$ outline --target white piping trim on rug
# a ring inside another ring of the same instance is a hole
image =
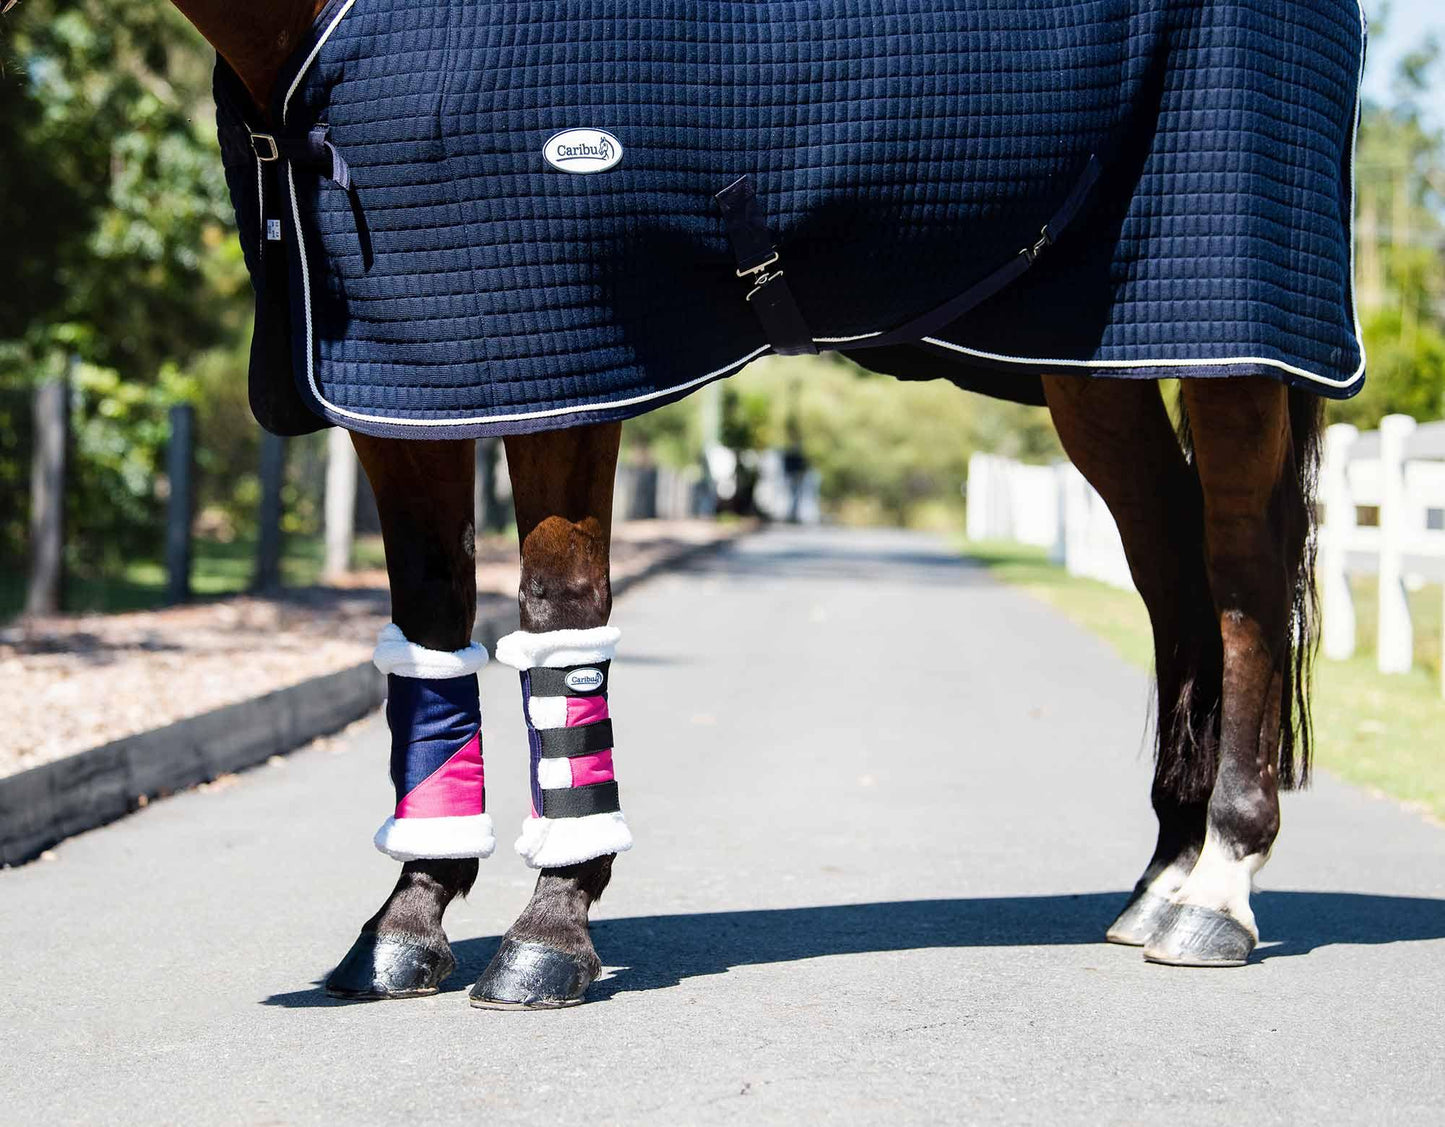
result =
[[[443,427],[490,424],[558,417],[590,411],[622,408],[681,393],[728,374],[759,357],[774,352],[767,344],[743,357],[694,380],[638,396],[604,402],[502,415],[497,414],[445,420],[402,418],[352,411],[325,400],[315,379],[314,364],[315,349],[309,270],[293,170],[287,161],[287,176],[303,284],[306,337],[307,379],[313,395],[329,412],[348,419],[396,426]],[[1367,360],[1354,288],[1354,222],[1356,155],[1366,29],[1363,0],[1357,0],[1361,23],[1361,65],[1356,88],[1354,125],[1352,131],[1350,213],[1347,223],[1350,241],[1348,286],[1356,340],[1361,362],[1353,375],[1340,381],[1272,358],[1258,357],[1092,361],[1013,356],[976,350],[932,337],[921,338],[926,343],[980,359],[1010,364],[1107,370],[1159,367],[1164,368],[1201,366],[1266,365],[1326,386],[1342,389],[1351,387],[1363,377]],[[284,128],[290,100],[330,35],[356,2],[348,0],[316,42],[288,88],[282,107],[282,123]],[[816,344],[844,343],[879,336],[888,329],[850,336],[812,338]]]
[[[531,868],[551,868],[580,863],[610,853],[620,853],[631,849],[634,840],[620,810],[571,818],[550,818],[528,817],[524,822],[521,834],[515,843],[516,850]]]
[[[347,0],[319,37],[292,81],[283,100],[282,113],[282,124],[284,128],[289,108],[289,102],[312,64],[322,48],[342,19],[352,8],[356,0]]]
[[[1085,368],[1109,370],[1138,368],[1219,367],[1234,365],[1268,365],[1315,382],[1338,388],[1349,387],[1359,380],[1364,371],[1364,343],[1357,341],[1361,357],[1360,365],[1352,376],[1342,380],[1321,376],[1285,362],[1266,357],[1199,358],[1157,359],[1094,361],[1010,356],[978,350],[933,337],[923,337],[925,343],[978,358],[1001,362],[1034,365],[1046,370],[1055,367]]]
[[[1356,292],[1356,241],[1355,237],[1358,145],[1358,135],[1362,111],[1362,96],[1365,61],[1368,44],[1368,23],[1363,0],[1358,0],[1361,29],[1359,70],[1357,77],[1354,120],[1352,128],[1350,157],[1349,272],[1349,292],[1357,345],[1360,352],[1360,367],[1356,377],[1363,375],[1366,365],[1366,354]]]
[[[432,650],[409,641],[399,627],[392,622],[380,630],[372,661],[382,673],[409,678],[430,679],[450,679],[475,674],[488,663],[488,655],[486,648],[475,642],[460,650],[449,652]]]
[[[492,854],[496,844],[493,823],[489,813],[475,815],[432,817],[388,817],[373,837],[373,843],[379,851],[397,860],[486,858]]]
[[[612,659],[621,632],[616,626],[603,626],[589,629],[565,629],[539,633],[517,631],[500,638],[496,644],[496,656],[498,661],[520,671],[541,667],[559,668],[591,662],[600,662]]]

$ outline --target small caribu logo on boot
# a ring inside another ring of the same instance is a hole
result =
[[[604,676],[601,670],[594,668],[580,668],[573,670],[566,675],[564,679],[567,688],[575,692],[585,692],[599,689],[603,682]]]
[[[603,172],[615,167],[621,161],[623,149],[616,137],[604,131],[593,129],[568,129],[553,135],[544,145],[544,157],[551,166],[564,172],[580,174]]]

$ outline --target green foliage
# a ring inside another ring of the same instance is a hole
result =
[[[716,393],[709,388],[691,397],[628,420],[624,426],[622,460],[629,462],[657,462],[673,468],[695,465],[700,460],[703,445],[700,405],[704,396]]]
[[[786,447],[799,438],[805,455],[821,475],[823,499],[837,515],[849,520],[904,524],[937,523],[940,518],[955,520],[962,507],[961,489],[970,455],[977,450],[996,450],[1024,458],[1043,459],[1061,456],[1046,412],[969,395],[944,381],[909,383],[869,373],[836,356],[769,358],[754,364],[732,381],[739,406],[736,437],[747,437],[752,447]]]
[[[1428,39],[1406,53],[1395,76],[1393,103],[1387,106],[1366,104],[1362,116],[1356,157],[1357,231],[1357,295],[1367,356],[1365,389],[1353,400],[1330,405],[1329,418],[1372,430],[1383,415],[1399,412],[1424,420],[1445,416],[1445,228],[1441,216],[1445,177],[1445,138],[1425,125],[1418,103],[1438,74],[1439,45]]]
[[[172,365],[165,365],[155,383],[124,379],[115,369],[84,363],[75,365],[70,374],[71,405],[72,471],[67,484],[68,564],[79,576],[96,577],[121,569],[130,558],[156,555],[162,534],[164,499],[155,486],[162,472],[169,430],[167,412],[172,404],[186,400],[189,384]]]
[[[1445,416],[1445,336],[1439,323],[1431,321],[1416,324],[1413,331],[1408,331],[1399,307],[1386,307],[1372,311],[1364,320],[1363,329],[1368,360],[1367,377],[1363,391],[1354,399],[1331,405],[1331,420],[1351,422],[1363,429],[1373,429],[1384,415],[1394,413],[1408,414],[1423,421]]]
[[[68,563],[86,577],[117,570],[125,559],[159,553],[164,484],[161,474],[169,406],[225,382],[211,372],[205,386],[180,375],[208,348],[230,357],[247,319],[247,281],[234,242],[209,100],[210,50],[172,6],[145,0],[58,0],[20,5],[0,20],[0,239],[0,430],[0,485],[19,485],[0,505],[0,557],[21,555],[30,437],[27,388],[36,380],[68,372],[71,383],[72,453],[67,499]],[[237,413],[202,406],[202,417],[234,427]],[[226,376],[244,388],[243,369],[233,361]]]

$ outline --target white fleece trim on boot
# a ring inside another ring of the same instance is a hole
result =
[[[451,679],[477,673],[488,661],[488,653],[484,646],[474,643],[462,649],[450,652],[431,650],[409,641],[399,627],[392,623],[380,630],[372,661],[382,673],[417,679]]]
[[[374,844],[378,850],[397,860],[483,858],[491,856],[496,844],[493,823],[490,814],[484,813],[478,815],[404,818],[388,817],[374,836]]]
[[[633,839],[624,817],[620,810],[577,817],[560,818],[528,817],[524,822],[521,834],[514,847],[531,868],[551,868],[575,864],[607,854],[625,852],[632,847]]]
[[[554,696],[548,697],[533,695],[528,702],[529,717],[533,728],[540,730],[563,728],[567,726],[567,697]]]
[[[519,671],[540,667],[557,668],[612,659],[621,631],[612,625],[588,629],[567,629],[538,633],[517,631],[500,638],[496,645],[497,660]]]

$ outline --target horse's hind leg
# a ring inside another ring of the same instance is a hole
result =
[[[1203,554],[1201,506],[1197,481],[1183,454],[1155,382],[1047,376],[1044,382],[1048,403],[1062,443],[1074,463],[1105,500],[1118,525],[1132,575],[1151,615],[1157,685],[1156,764],[1151,796],[1159,827],[1155,849],[1127,904],[1106,933],[1112,942],[1142,946],[1152,935],[1196,861],[1204,839],[1206,803],[1214,771],[1212,725],[1219,687],[1219,642],[1211,608]]]
[[[478,858],[491,851],[492,833],[484,809],[475,671],[486,652],[469,644],[476,608],[472,487],[473,442],[394,440],[352,436],[377,500],[386,552],[394,621],[377,647],[378,664],[389,671],[388,719],[393,735],[392,772],[398,788],[398,809],[377,834],[377,847],[404,861],[397,885],[326,982],[329,994],[352,999],[398,998],[434,993],[455,965],[441,921],[448,903],[469,890],[478,872]]]
[[[1306,673],[1311,593],[1308,492],[1317,424],[1317,403],[1270,380],[1186,381],[1183,392],[1192,430],[1196,465],[1203,493],[1207,564],[1223,654],[1222,705],[1219,722],[1219,765],[1207,811],[1207,831],[1200,855],[1162,928],[1147,943],[1144,956],[1153,961],[1192,966],[1240,966],[1257,943],[1258,932],[1249,902],[1253,875],[1267,861],[1279,828],[1278,788],[1294,779],[1292,707],[1296,688]]]
[[[506,439],[521,548],[520,631],[497,642],[497,659],[519,669],[531,754],[532,811],[516,847],[530,865],[541,870],[532,899],[504,937],[502,945],[471,991],[472,1004],[484,1008],[551,1008],[578,1003],[601,968],[588,931],[588,909],[607,887],[615,854],[631,846],[612,771],[612,739],[607,694],[616,630],[607,625],[611,608],[609,569],[612,495],[621,426],[608,424]]]

